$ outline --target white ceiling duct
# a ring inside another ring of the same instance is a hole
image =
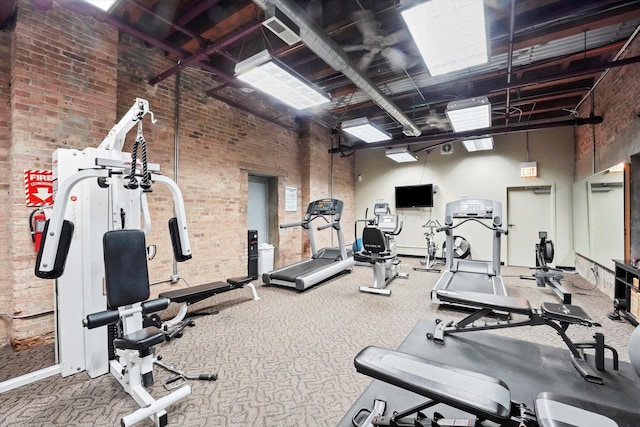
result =
[[[420,136],[421,132],[417,125],[412,121],[389,99],[381,92],[369,78],[350,62],[347,55],[338,44],[331,39],[314,21],[309,18],[304,10],[290,0],[252,0],[265,11],[270,5],[276,7],[300,28],[300,37],[306,46],[335,70],[341,72],[370,97],[372,101],[384,110],[403,126],[403,132],[408,136]]]

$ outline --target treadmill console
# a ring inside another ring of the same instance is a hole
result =
[[[343,202],[339,200],[335,199],[327,198],[313,201],[309,204],[305,216],[305,220],[309,220],[315,216],[326,216],[331,215],[334,217],[334,221],[340,221],[340,216],[342,212],[343,208]]]
[[[460,199],[446,204],[445,221],[448,224],[452,224],[454,218],[457,219],[473,218],[484,219],[491,219],[494,225],[499,226],[502,224],[502,215],[500,202],[484,199]]]

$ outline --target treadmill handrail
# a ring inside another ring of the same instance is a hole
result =
[[[330,222],[332,223],[325,224],[317,227],[317,230],[320,231],[332,227],[338,229],[340,228],[340,223],[338,222]]]
[[[306,229],[308,229],[310,223],[315,220],[319,218],[321,218],[328,222],[328,221],[325,217],[320,215],[316,215],[309,219],[298,222],[292,223],[281,224],[278,228],[289,228],[296,227],[300,226]],[[329,222],[329,226],[333,225]]]
[[[485,223],[479,218],[468,218],[454,225],[447,225],[437,228],[436,231],[439,232],[445,231],[446,232],[450,231],[469,221],[474,221],[480,224],[486,228],[493,231],[506,235],[508,235],[508,230],[500,228],[494,225],[490,226]]]
[[[307,222],[305,221],[301,222],[300,222],[281,224],[280,223],[279,228],[289,228],[301,226],[304,227],[307,225]]]

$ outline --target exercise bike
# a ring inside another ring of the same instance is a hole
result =
[[[538,287],[544,287],[548,286],[558,297],[564,304],[571,304],[571,293],[564,288],[561,283],[563,276],[559,270],[546,265],[554,260],[554,245],[551,239],[547,239],[547,232],[541,231],[539,234],[540,242],[536,244],[536,262],[535,273],[531,276],[520,276],[521,279],[526,279],[535,280]]]
[[[425,267],[414,267],[413,269],[417,271],[435,272],[439,273],[441,270],[433,267],[437,259],[436,254],[438,248],[434,238],[436,229],[441,227],[440,222],[436,219],[429,219],[426,224],[423,225],[423,228],[429,228],[429,231],[424,233],[427,243],[427,250],[424,258],[420,260],[420,264]]]
[[[372,265],[374,276],[374,283],[370,286],[362,286],[358,289],[363,292],[387,295],[391,295],[391,290],[386,287],[397,277],[408,278],[408,274],[399,272],[398,268],[400,261],[397,256],[397,250],[394,237],[401,232],[403,224],[398,215],[390,213],[389,204],[379,199],[374,206],[375,219],[367,222],[362,234],[362,250],[354,258]]]

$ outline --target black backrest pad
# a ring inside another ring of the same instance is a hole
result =
[[[388,250],[386,238],[383,232],[379,229],[375,227],[366,227],[363,231],[362,240],[363,246],[365,250],[374,253],[379,253],[384,252]]]
[[[105,280],[107,295],[107,301],[110,308],[115,308],[147,300],[150,296],[145,238],[144,232],[140,230],[115,230],[105,233],[103,239],[105,270]]]
[[[357,371],[368,376],[404,389],[475,415],[480,418],[496,422],[501,424],[510,417],[511,409],[510,392],[508,386],[499,379],[479,373],[458,368],[405,353],[373,346],[364,348],[355,358],[354,363]]]
[[[540,427],[555,427],[564,426],[587,427],[619,427],[618,423],[608,416],[613,415],[621,411],[617,408],[613,407],[601,403],[596,400],[585,400],[563,395],[547,392],[543,392],[536,395],[534,403],[537,421]]]

